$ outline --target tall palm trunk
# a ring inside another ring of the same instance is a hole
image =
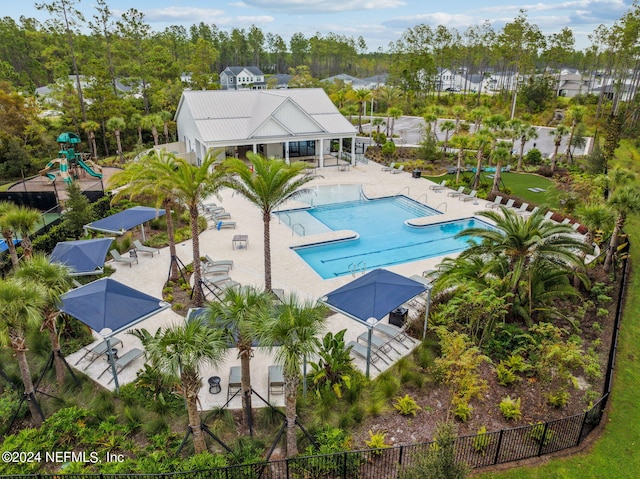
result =
[[[493,194],[497,194],[500,190],[499,185],[500,187],[501,176],[502,158],[500,155],[497,160],[496,167],[493,184],[492,187],[492,192]]]
[[[604,271],[607,273],[609,272],[613,264],[614,255],[617,249],[618,245],[618,238],[621,230],[624,225],[625,221],[625,215],[621,214],[616,222],[610,241],[607,253],[603,267]]]
[[[63,384],[66,378],[66,368],[62,357],[60,353],[60,344],[56,324],[56,320],[58,316],[58,311],[47,314],[47,318],[42,326],[48,330],[54,361],[54,365],[56,373],[56,379],[59,385]]]
[[[560,142],[556,142],[554,147],[554,151],[553,156],[551,160],[551,173],[554,174],[556,170],[557,159],[558,151],[560,146]]]
[[[524,153],[525,141],[521,141],[520,152],[516,168],[517,171],[521,171],[522,170],[523,158]]]
[[[459,148],[458,153],[457,163],[456,174],[456,184],[460,184],[460,176],[462,164],[462,159],[464,151],[462,148]]]
[[[13,268],[17,268],[19,263],[19,259],[17,253],[15,245],[13,242],[13,232],[6,229],[2,231],[2,235],[4,239],[10,254],[11,261]]]
[[[483,154],[482,149],[481,147],[478,151],[477,156],[477,160],[476,171],[473,183],[472,189],[477,189],[479,185],[480,177],[480,173],[482,169]]]
[[[152,134],[154,141],[154,145],[157,146],[159,145],[159,137],[157,128],[154,124],[152,127]]]
[[[201,382],[196,374],[191,374],[187,372],[183,372],[181,379],[188,414],[189,426],[193,435],[194,451],[197,454],[207,451],[207,447],[201,427],[201,419],[198,410],[198,392],[201,386]]]
[[[268,211],[263,211],[264,237],[264,258],[265,280],[265,290],[268,292],[272,292],[271,264],[270,243],[270,223],[271,219],[270,215]]]
[[[171,200],[168,199],[164,201],[166,223],[167,221],[167,234],[169,245],[171,259],[170,272],[170,279],[173,281],[177,280],[179,273],[177,261],[172,260],[177,259],[177,255],[175,241],[174,227],[172,214],[171,209],[172,204]]]
[[[250,343],[248,348],[244,347],[239,350],[239,354],[241,362],[241,378],[242,400],[245,418],[245,428],[252,434],[252,397],[250,369],[250,360],[253,353]]]
[[[202,275],[201,270],[199,240],[198,215],[198,211],[197,204],[193,203],[189,208],[192,238],[193,253],[194,299],[196,306],[201,307],[204,301],[201,282]]]
[[[119,130],[116,130],[115,133],[117,145],[117,151],[119,158],[120,164],[123,164],[124,162],[121,140],[120,134],[121,134]]]
[[[26,349],[24,346],[24,338],[20,338],[12,341],[12,348],[14,349],[24,387],[24,392],[34,425],[39,428],[42,424],[42,419],[37,404],[31,399],[35,397],[35,391],[26,356]]]
[[[23,249],[23,253],[25,258],[29,258],[32,257],[33,253],[32,243],[29,236],[26,234],[24,234],[21,241],[21,245]]]
[[[297,375],[285,375],[285,412],[287,420],[287,429],[286,433],[287,441],[287,457],[290,458],[298,455],[296,431],[296,413],[297,391],[299,383],[299,379]]]

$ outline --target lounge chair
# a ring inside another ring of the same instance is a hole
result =
[[[355,355],[365,360],[366,362],[367,356],[367,347],[361,344],[354,341],[352,341],[347,344],[347,348],[351,347],[351,352]],[[381,358],[373,348],[371,348],[370,363],[378,372],[382,371],[374,364]],[[385,363],[387,362],[383,360]]]
[[[575,223],[571,225],[572,229],[576,231],[578,231],[581,225],[579,223]]]
[[[402,172],[404,169],[404,165],[400,165],[397,169],[393,169],[389,172],[392,174],[396,174]]]
[[[143,253],[150,253],[153,258],[153,253],[160,253],[160,249],[159,248],[144,246],[137,238],[133,241],[136,251]]]
[[[203,275],[226,275],[232,267],[228,264],[220,265],[210,265],[205,262],[201,262],[201,269]]]
[[[241,390],[241,366],[232,366],[230,369],[228,388],[227,400],[229,400],[232,396]]]
[[[394,162],[389,165],[390,166],[385,166],[381,168],[381,171],[390,171],[395,168],[395,162]]]
[[[503,197],[501,196],[496,196],[492,202],[485,205],[488,208],[496,208],[501,204]]]
[[[231,216],[230,213],[226,212],[222,212],[218,214],[214,214],[211,218],[213,221],[217,222],[223,219],[232,217]]]
[[[216,260],[212,259],[209,255],[205,255],[205,259],[206,263],[210,266],[221,266],[226,265],[230,266],[231,270],[233,266],[233,260]]]
[[[505,208],[513,208],[514,202],[515,204],[515,199],[509,199],[505,205],[504,204]]]
[[[529,204],[527,203],[522,203],[520,207],[514,210],[518,214],[526,212],[528,208]]]
[[[529,211],[518,212],[518,214],[526,218],[536,213],[540,210],[540,208],[536,206],[533,210]]]
[[[465,195],[460,195],[458,198],[459,200],[464,202],[474,200],[476,199],[477,192],[476,190],[472,190],[469,194]]]
[[[97,359],[103,355],[107,352],[107,344],[104,340],[91,347],[88,346],[84,348],[85,352],[76,362],[74,365],[76,366],[84,359],[89,355],[89,363],[85,366],[85,370]],[[110,347],[114,348],[122,344],[121,340],[117,338],[110,339]]]
[[[123,370],[126,367],[139,358],[144,355],[144,351],[137,348],[133,348],[117,359],[115,363],[116,374]],[[107,371],[111,370],[111,365],[109,364],[102,372],[98,377],[98,379]],[[112,377],[108,382],[108,384],[112,382],[114,378]]]
[[[465,188],[464,186],[460,186],[457,191],[452,191],[447,194],[447,196],[453,197],[457,197],[463,195],[464,193]]]
[[[411,348],[403,343],[406,339],[410,339],[403,328],[399,328],[395,326],[388,324],[380,322],[374,326],[374,331],[379,332],[397,342],[407,349]]]
[[[231,228],[235,229],[236,227],[236,222],[234,221],[220,221],[222,220],[216,222],[213,227],[218,230],[220,230],[223,228]]]
[[[388,353],[392,350],[398,352],[387,340],[378,336],[374,334],[371,334],[371,346],[375,348],[377,352]],[[369,340],[369,334],[367,330],[358,336],[357,340],[362,343],[367,344]]]
[[[113,249],[109,251],[111,255],[112,256],[114,261],[117,262],[128,263],[131,268],[131,264],[135,262],[137,265],[138,261],[137,255],[136,257],[125,257],[121,256],[119,252],[117,250]]]
[[[279,365],[275,365],[273,366],[269,366],[268,371],[268,400],[270,403],[270,394],[284,394],[284,388],[285,384],[284,377],[283,367]]]
[[[544,219],[547,220],[551,220],[552,217],[554,213],[552,212],[554,211],[549,211],[545,214]]]
[[[561,224],[566,225],[568,225],[569,224],[571,220],[568,218],[566,218],[562,220]]]
[[[439,191],[446,188],[446,183],[447,185],[448,180],[442,180],[440,184],[428,186],[430,190]]]

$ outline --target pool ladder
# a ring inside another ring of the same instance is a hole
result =
[[[300,223],[296,223],[292,225],[291,224],[292,236],[293,236],[295,232],[295,227],[298,226],[299,226],[302,231],[302,235],[300,236],[306,236],[306,232],[304,226]]]
[[[358,272],[359,271],[361,271],[361,274],[364,275],[366,271],[366,263],[364,260],[357,263],[351,263],[348,268],[354,278]]]
[[[448,205],[446,201],[445,201],[441,203],[435,208],[435,209],[439,211],[441,206],[444,206],[444,212],[447,212],[447,207]]]

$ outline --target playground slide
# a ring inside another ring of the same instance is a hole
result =
[[[65,184],[69,184],[73,181],[69,174],[67,160],[63,158],[64,159],[54,159],[49,162],[44,169],[40,170],[39,174],[46,177],[53,182],[56,180],[56,174],[59,174],[63,180]],[[58,165],[59,169],[54,169],[54,165]]]
[[[56,175],[52,173],[45,173],[44,177],[45,176],[52,182],[54,182],[56,178]]]
[[[75,160],[77,161],[78,165],[79,165],[93,177],[102,178],[102,174],[98,172],[97,172],[93,169],[86,163],[82,160],[80,159]],[[92,162],[91,163],[92,165],[96,165]]]

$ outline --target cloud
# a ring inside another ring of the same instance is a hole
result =
[[[261,16],[237,16],[236,19],[239,23],[248,24],[261,24],[270,23],[274,21],[274,17],[266,15]]]
[[[247,8],[248,6],[245,2],[241,1],[237,2],[235,2],[229,3],[229,6],[237,8]]]
[[[405,0],[245,0],[242,2],[246,5],[271,11],[296,14],[306,14],[329,13],[351,11],[376,10],[401,7],[406,5]]]
[[[150,9],[144,11],[145,19],[150,22],[194,22],[192,23],[218,21],[224,13],[223,10],[207,8],[185,7],[170,6],[172,7]]]
[[[480,23],[483,21],[477,17],[466,14],[457,14],[439,12],[435,13],[429,13],[410,16],[395,17],[381,23],[389,28],[411,28],[419,24],[425,24],[434,26],[445,25],[449,28],[465,29],[470,25]]]

